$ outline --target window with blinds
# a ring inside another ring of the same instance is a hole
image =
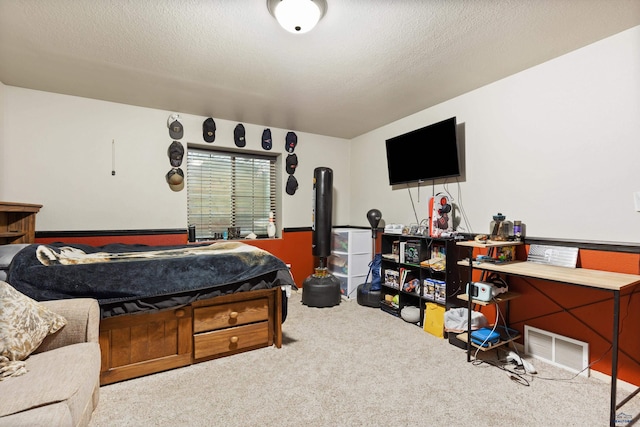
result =
[[[187,174],[188,224],[196,227],[196,240],[211,240],[231,227],[240,227],[240,235],[244,237],[253,231],[258,237],[267,237],[267,227],[270,211],[276,216],[276,157],[230,152],[187,148]]]

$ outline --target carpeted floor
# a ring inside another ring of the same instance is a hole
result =
[[[607,426],[609,410],[609,384],[594,378],[577,377],[562,369],[531,359],[539,374],[525,377],[529,385],[522,385],[509,378],[505,371],[485,363],[467,363],[464,351],[378,309],[359,306],[355,301],[344,301],[336,307],[313,308],[302,305],[300,290],[289,299],[289,315],[283,326],[284,344],[282,349],[266,348],[101,387],[99,404],[90,423],[91,427],[137,426],[384,426]],[[618,411],[621,422],[640,413],[640,398]],[[497,359],[496,352],[487,352],[484,358]],[[619,387],[620,400],[629,393]]]

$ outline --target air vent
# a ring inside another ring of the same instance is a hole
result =
[[[533,357],[581,375],[582,376],[589,377],[589,369],[585,369],[588,365],[588,353],[589,355],[588,343],[566,337],[526,325],[524,329],[525,339],[525,352]]]

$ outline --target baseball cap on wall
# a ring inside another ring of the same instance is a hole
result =
[[[184,187],[184,174],[181,168],[172,168],[166,175],[166,180],[171,190],[176,192],[181,191]]]
[[[234,141],[236,146],[239,147],[244,147],[246,144],[245,133],[245,129],[242,123],[238,124],[237,124],[234,130]]]
[[[290,175],[294,174],[297,166],[298,166],[298,159],[296,154],[289,154],[286,159],[286,164],[285,169],[286,167],[286,172]]]
[[[174,113],[169,116],[167,123],[169,130],[170,137],[173,139],[181,139],[183,136],[183,126],[180,120],[179,114]]]
[[[271,150],[272,146],[272,139],[271,132],[269,128],[264,129],[264,130],[262,134],[262,148],[265,150]]]
[[[215,141],[215,137],[216,125],[214,119],[210,117],[203,122],[203,137],[204,141],[210,143]]]
[[[171,166],[177,167],[181,165],[183,159],[184,153],[184,148],[182,144],[178,141],[173,141],[170,145],[168,149],[168,158],[169,156]]]
[[[285,142],[285,148],[288,153],[293,153],[297,144],[297,135],[293,132],[289,131],[286,135]]]
[[[290,195],[294,194],[298,188],[298,184],[297,180],[293,175],[289,175],[286,185],[286,193]]]

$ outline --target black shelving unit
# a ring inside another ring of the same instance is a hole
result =
[[[460,249],[455,243],[454,239],[433,238],[419,235],[412,235],[383,233],[381,237],[382,268],[381,275],[382,284],[381,295],[381,309],[390,314],[400,317],[400,311],[406,306],[415,306],[420,308],[420,320],[417,325],[423,327],[425,302],[432,302],[443,306],[447,309],[464,305],[456,296],[464,292],[456,262],[460,257]],[[441,257],[445,263],[431,263],[429,267],[423,261]],[[397,303],[390,301],[397,295]],[[403,271],[408,272],[403,280]],[[400,252],[405,253],[402,257]]]

